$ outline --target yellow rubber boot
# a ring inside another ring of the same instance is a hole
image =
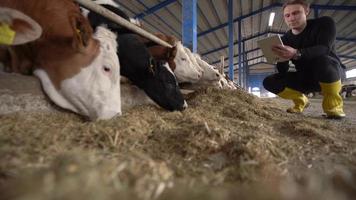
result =
[[[294,107],[289,108],[288,107],[287,112],[292,113],[302,113],[305,107],[309,106],[309,102],[307,97],[302,93],[300,92],[287,87],[283,90],[283,91],[277,94],[280,97],[285,99],[289,99],[293,101],[294,103]]]
[[[340,119],[345,117],[346,116],[344,112],[343,111],[343,102],[342,98],[339,93],[341,91],[342,85],[340,80],[332,83],[318,83],[320,84],[323,97],[322,107],[328,118]]]

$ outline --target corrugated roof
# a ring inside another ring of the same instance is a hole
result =
[[[261,38],[266,36],[268,31],[282,33],[287,31],[287,27],[284,23],[280,5],[284,1],[262,0],[233,0],[234,12],[233,19],[242,18],[242,32],[241,37],[244,39],[253,38],[245,42],[247,55],[249,65],[253,65],[260,62],[265,62],[261,52],[257,47],[256,41]],[[204,59],[211,63],[217,63],[221,56],[228,57],[228,28],[227,24],[228,20],[228,0],[198,0],[198,53],[202,55]],[[181,40],[182,20],[182,0],[116,0],[128,14],[131,17],[139,17],[143,23],[145,29],[151,32],[161,32],[165,34],[173,35]],[[319,16],[331,16],[335,21],[338,34],[338,39],[336,43],[337,52],[348,69],[356,68],[356,8],[356,0],[314,0],[310,1],[312,8],[319,8]],[[234,23],[234,40],[236,44],[234,47],[234,55],[239,54],[237,42],[238,36],[238,23]],[[272,27],[268,27],[268,20],[271,10],[277,13]],[[234,63],[238,63],[238,57],[234,57]],[[314,9],[309,16],[311,19],[314,15]],[[224,62],[228,65],[228,59]]]

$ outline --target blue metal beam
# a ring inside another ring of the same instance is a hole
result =
[[[356,6],[352,5],[327,5],[315,4],[311,4],[311,6],[309,6],[313,9],[325,10],[329,10],[346,11],[356,11]]]
[[[227,46],[229,45],[224,45],[224,46],[211,50],[201,54],[203,56],[216,52],[222,50],[229,47]],[[262,36],[270,32],[266,31],[265,32],[256,34],[256,35],[251,36],[242,40],[242,42],[252,39],[257,37]],[[240,39],[236,41],[235,40],[234,45],[235,45],[239,43]]]
[[[272,31],[264,31],[266,32],[259,33],[255,35],[253,35],[249,37],[242,40],[242,42],[258,37],[262,36],[269,33],[278,34],[284,34],[284,32]],[[205,56],[212,53],[225,49],[229,46],[228,45],[224,45],[224,46],[219,47],[215,49],[211,50],[201,54],[203,56]],[[337,42],[338,41],[347,42],[356,42],[356,38],[350,38],[340,37],[336,37]],[[234,42],[234,45],[238,44],[240,40],[238,40]]]
[[[246,62],[247,58],[247,53],[245,53],[246,46],[244,41],[243,44],[243,49],[242,54],[243,52],[242,56],[243,54],[243,79],[244,83],[243,85],[245,89],[249,88],[247,86],[247,77],[248,73],[247,70],[248,72],[247,60]]]
[[[319,10],[316,8],[314,8],[314,18],[318,18],[319,16]]]
[[[338,55],[341,58],[347,59],[351,59],[356,60],[356,56],[339,55]],[[262,55],[260,56],[254,57],[247,60],[247,62],[257,59],[265,57]],[[247,51],[246,50],[246,54],[251,52],[259,50],[259,48],[257,48]],[[238,65],[238,62],[237,62],[235,63],[234,64],[234,65]],[[215,61],[216,62],[211,63],[214,64],[219,63]],[[236,55],[235,56],[235,57],[239,55],[238,54]],[[253,65],[249,65],[249,67],[251,66]],[[226,57],[225,59],[227,59]]]
[[[242,79],[241,81],[242,76],[241,72],[240,74],[242,67],[242,48],[241,44],[242,36],[241,37],[242,33],[242,29],[241,26],[242,24],[240,20],[238,23],[238,52],[237,57],[238,55],[238,68],[239,72],[238,77],[238,82],[241,87],[242,83]],[[233,57],[235,57],[234,55]]]
[[[163,19],[158,15],[153,13],[151,14],[153,14],[164,24],[168,27],[174,32],[178,35],[181,36],[181,33],[177,32],[174,28]],[[149,9],[144,2],[141,1],[143,0],[136,0],[137,2],[141,4],[141,5],[147,9]],[[155,28],[158,30],[161,30],[159,29]]]
[[[257,10],[250,13],[246,15],[243,15],[234,19],[233,22],[237,22],[243,19],[254,15],[265,11],[275,7],[279,5],[280,5],[280,3],[277,3],[270,5]],[[228,24],[229,23],[225,23],[221,24],[208,30],[201,32],[198,35],[198,37],[200,37],[207,34],[219,29],[226,27]]]
[[[139,14],[137,14],[134,18],[142,19],[142,18],[155,12],[171,4],[176,2],[178,0],[168,0],[164,1],[160,3],[158,3],[158,4],[147,9],[143,12]]]
[[[336,5],[325,5],[313,4],[309,7],[311,7],[311,9],[328,10],[336,10],[341,11],[339,10],[346,11],[356,11],[356,6]],[[279,3],[275,3],[257,10],[250,13],[246,15],[243,15],[234,19],[234,22],[238,22],[238,21],[248,17],[250,17],[252,16],[276,7],[280,7],[284,4]],[[217,30],[225,27],[229,24],[228,23],[224,23],[212,28],[205,31],[200,32],[198,35],[198,37],[202,36]]]
[[[245,52],[247,54],[255,51],[260,50],[260,48],[256,48]],[[219,60],[217,61],[215,61],[209,64],[213,64],[212,65],[217,63],[221,61]],[[237,57],[241,54],[235,54],[234,57]],[[224,58],[224,60],[227,60],[229,58]]]
[[[352,38],[340,37],[336,37],[336,41],[349,42],[356,42],[356,38]],[[269,31],[268,33],[278,34],[282,34],[282,35],[286,33],[282,32],[276,31]]]
[[[248,59],[245,61],[249,62],[253,60],[255,60],[259,58],[264,58],[263,54],[262,56],[259,56]],[[218,63],[220,62],[215,61],[214,63],[210,63],[213,65]],[[234,65],[238,65],[239,63],[240,62],[235,62]]]
[[[356,56],[355,56],[339,55],[340,58],[351,59],[352,59],[356,60]],[[260,56],[254,57],[247,60],[246,61],[248,62],[256,59],[263,58],[265,57],[262,55]],[[266,64],[270,64],[262,61],[257,63],[256,63],[248,66],[248,70],[251,66],[253,66],[257,64],[265,63]],[[252,50],[245,52],[248,53],[253,52],[251,51]],[[235,63],[234,64],[234,65],[238,65],[238,62],[237,62]],[[260,49],[254,49],[253,51],[259,50]],[[211,64],[215,64],[218,62],[215,62]],[[236,69],[235,70],[236,72]]]
[[[234,52],[234,35],[233,18],[233,0],[229,0],[228,3],[228,21],[229,39],[229,74],[229,79],[233,81],[234,79],[234,64],[233,66],[234,60],[234,56],[233,58]]]
[[[340,58],[351,59],[352,59],[356,60],[356,56],[340,55],[339,56]]]
[[[264,62],[263,61],[256,63],[248,66],[251,67],[252,67],[256,65],[263,64],[272,65],[270,63]],[[236,72],[237,71],[238,73],[238,69],[237,67],[234,71]]]
[[[183,45],[189,48],[193,53],[197,53],[197,0],[183,0],[183,5],[182,10],[183,8],[182,14],[183,12],[183,18],[182,31],[183,35],[182,39],[183,41]]]
[[[122,4],[116,1],[116,3],[118,3],[118,5],[122,7],[126,10],[134,14],[136,14],[133,10],[123,4]],[[156,29],[159,30],[159,28],[158,28],[150,22],[144,19],[142,19],[143,21],[151,26]],[[181,34],[176,32],[179,36]],[[175,30],[171,30],[173,31],[175,32]]]

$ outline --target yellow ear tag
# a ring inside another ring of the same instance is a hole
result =
[[[11,27],[7,24],[0,24],[0,45],[11,45],[13,43],[15,36],[16,32],[10,28]]]

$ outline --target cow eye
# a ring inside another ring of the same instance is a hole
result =
[[[105,67],[104,65],[103,70],[108,73],[109,72],[111,71],[110,67],[106,66]]]
[[[181,58],[182,61],[186,61],[186,58]]]

